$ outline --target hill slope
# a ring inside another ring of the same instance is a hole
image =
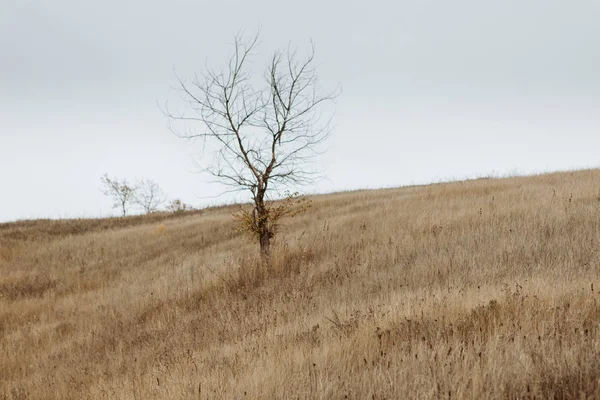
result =
[[[4,224],[0,233],[0,399],[26,399],[333,398],[539,398],[600,397],[600,279],[600,170],[520,178],[481,180],[396,189],[333,194],[314,198],[314,207],[304,215],[285,221],[274,248],[273,263],[268,269],[256,260],[256,245],[234,231],[230,208],[222,208],[177,218],[132,219],[113,222],[68,221]]]

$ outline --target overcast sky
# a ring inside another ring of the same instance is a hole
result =
[[[230,201],[230,197],[211,198],[224,188],[204,183],[207,178],[195,172],[192,156],[200,151],[199,144],[190,144],[172,135],[157,104],[176,99],[174,69],[184,77],[203,70],[205,65],[220,65],[228,55],[233,36],[241,30],[251,35],[261,26],[261,42],[254,66],[260,69],[271,51],[291,44],[305,49],[314,40],[320,80],[324,87],[342,86],[342,93],[335,103],[335,129],[327,144],[328,151],[319,159],[328,179],[302,190],[310,192],[328,192],[348,189],[385,187],[496,174],[537,172],[600,166],[600,1],[513,0],[489,1],[476,0],[318,1],[287,2],[279,0],[228,1],[68,0],[0,0],[0,221],[28,218],[86,217],[112,215],[111,202],[100,193],[100,178],[104,173],[132,180],[143,177],[155,179],[169,195],[199,206]]]

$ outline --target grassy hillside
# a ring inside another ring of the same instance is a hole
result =
[[[232,209],[222,208],[184,216],[91,221],[40,221],[0,225],[0,399],[156,399],[283,398],[316,399],[477,398],[600,398],[600,170],[529,177],[460,182],[419,187],[334,194],[314,198],[314,207],[302,216],[285,221],[275,245],[272,266],[264,267],[256,258],[257,246],[233,230]]]

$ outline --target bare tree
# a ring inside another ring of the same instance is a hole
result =
[[[167,205],[166,210],[175,213],[181,213],[189,211],[193,211],[195,208],[189,204],[185,203],[180,199],[174,199]]]
[[[163,191],[157,183],[150,179],[143,179],[137,183],[133,199],[133,202],[142,208],[146,214],[156,211],[160,206],[166,202],[166,197]]]
[[[106,173],[101,179],[103,186],[102,192],[107,196],[112,197],[113,201],[113,208],[118,208],[122,211],[122,216],[125,217],[131,203],[135,197],[136,187],[130,184],[125,180],[120,181],[115,178],[110,178]]]
[[[317,147],[330,133],[329,119],[323,119],[320,105],[337,97],[337,90],[326,94],[320,91],[314,63],[314,44],[304,58],[299,56],[297,50],[275,51],[270,58],[262,79],[255,79],[250,70],[250,60],[257,45],[258,35],[252,41],[245,41],[239,35],[233,42],[233,52],[226,67],[222,72],[209,69],[200,77],[196,76],[188,81],[177,76],[183,97],[192,113],[175,114],[166,109],[172,131],[182,138],[203,140],[205,146],[214,146],[215,159],[200,167],[203,171],[212,175],[217,182],[230,186],[231,191],[247,190],[252,194],[253,208],[246,216],[251,219],[250,224],[246,224],[259,240],[261,253],[268,257],[277,219],[290,213],[275,210],[275,206],[268,201],[271,191],[278,192],[280,188],[309,183],[314,180],[314,172],[308,167],[312,157],[318,154]],[[198,123],[205,129],[196,132],[187,124],[183,130],[176,122]]]

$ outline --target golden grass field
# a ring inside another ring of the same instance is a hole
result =
[[[312,209],[300,216],[283,221],[269,267],[259,261],[257,245],[234,230],[231,206],[187,214],[100,220],[28,221],[0,225],[0,399],[548,399],[600,398],[600,169],[526,177],[466,181],[423,186],[314,196]]]

